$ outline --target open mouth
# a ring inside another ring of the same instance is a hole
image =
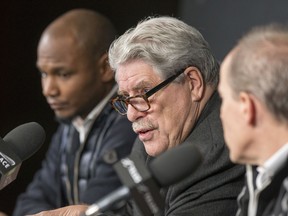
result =
[[[151,139],[153,134],[153,130],[151,129],[141,129],[143,130],[138,130],[135,132],[139,135],[139,139],[142,141],[147,141]]]

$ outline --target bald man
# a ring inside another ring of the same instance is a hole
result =
[[[270,24],[265,26],[259,26],[254,28],[243,36],[238,43],[228,54],[221,65],[220,82],[218,89],[222,98],[221,113],[221,119],[223,124],[224,136],[230,151],[230,157],[233,162],[246,165],[246,178],[245,185],[238,197],[238,207],[237,216],[288,216],[288,99],[287,95],[288,89],[288,25]]]
[[[37,55],[37,66],[41,75],[42,92],[51,108],[54,112],[59,124],[58,128],[52,139],[51,144],[41,168],[35,176],[33,181],[28,187],[26,192],[19,196],[13,215],[18,216],[37,213],[42,211],[55,209],[69,205],[90,204],[119,187],[121,184],[113,168],[111,163],[129,154],[136,135],[126,117],[119,116],[109,104],[110,99],[115,96],[117,88],[114,81],[114,75],[108,64],[107,53],[110,44],[116,36],[115,29],[111,22],[102,15],[93,11],[84,9],[75,9],[64,14],[58,18],[47,27],[40,38]]]

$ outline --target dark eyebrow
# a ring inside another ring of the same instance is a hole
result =
[[[57,66],[53,67],[50,71],[50,74],[56,75],[63,72],[71,74],[75,73],[74,72],[74,70],[70,68],[68,68],[64,66]],[[47,73],[45,69],[46,68],[39,67],[39,65],[37,65],[37,68],[40,73]]]

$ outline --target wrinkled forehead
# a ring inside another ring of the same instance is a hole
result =
[[[151,83],[156,82],[160,80],[159,76],[151,66],[143,61],[137,60],[135,61],[131,61],[127,63],[119,65],[116,72],[115,77],[117,84],[118,82],[119,90],[120,92],[124,91],[126,92],[135,90],[137,88],[141,88],[146,87]]]

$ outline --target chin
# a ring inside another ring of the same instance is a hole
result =
[[[241,162],[241,158],[240,160],[239,155],[235,155],[234,153],[234,155],[230,153],[230,157],[229,155],[231,161],[236,164],[243,164],[243,162]]]
[[[156,153],[154,148],[152,147],[151,149],[151,146],[148,146],[144,143],[146,153],[150,156],[154,156],[152,157],[156,156]]]
[[[154,157],[158,156],[160,154],[165,151],[165,150],[158,148],[160,147],[156,145],[158,144],[153,144],[149,143],[151,144],[144,143],[146,153],[151,156]]]
[[[58,122],[65,124],[70,124],[72,121],[74,117],[70,116],[56,115],[55,117]]]

